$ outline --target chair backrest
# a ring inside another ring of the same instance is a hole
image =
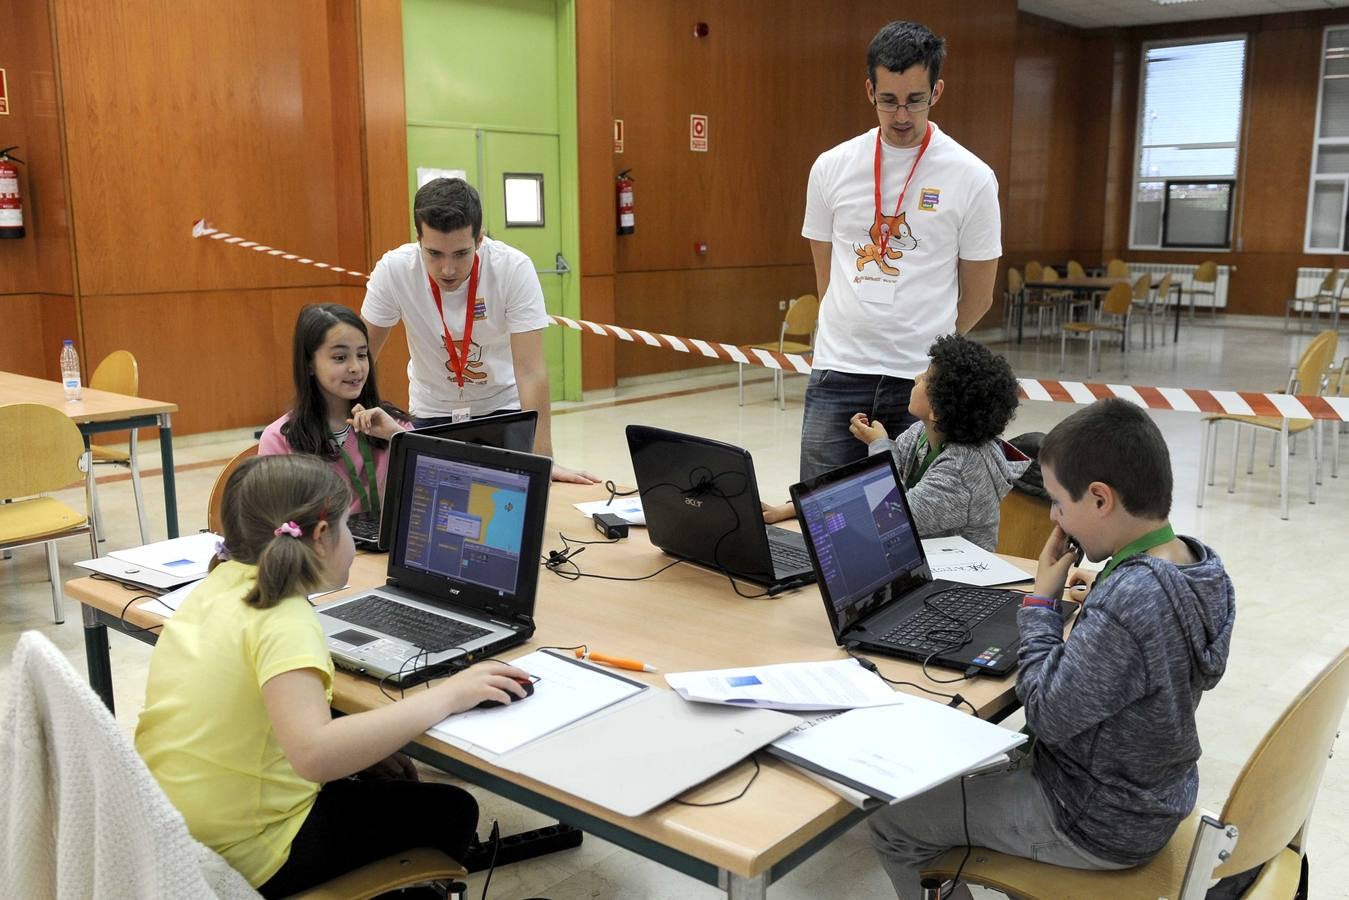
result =
[[[1216,878],[1248,870],[1273,858],[1294,839],[1309,817],[1349,694],[1349,649],[1345,649],[1298,694],[1256,747],[1232,787],[1221,817],[1224,823],[1237,825],[1239,838],[1230,858],[1213,872]]]
[[[1038,280],[1046,282],[1057,282],[1059,279],[1058,271],[1050,267],[1044,267],[1042,270],[1042,274]]]
[[[1015,268],[1009,268],[1007,271],[1007,289],[1010,295],[1017,295],[1023,290],[1024,284],[1022,274]]]
[[[1140,276],[1135,281],[1132,288],[1132,297],[1136,300],[1148,300],[1151,289],[1151,276],[1146,273]]]
[[[784,319],[784,333],[796,335],[808,335],[814,332],[818,320],[819,308],[819,300],[814,294],[803,294],[790,303]]]
[[[1303,395],[1313,395],[1320,394],[1322,390],[1322,382],[1337,350],[1338,336],[1335,331],[1327,330],[1318,334],[1309,344],[1297,362],[1295,370],[1296,386],[1297,393]]]
[[[1039,281],[1043,280],[1044,269],[1041,263],[1034,260],[1026,261],[1025,268],[1025,278],[1029,281]]]
[[[1217,263],[1211,260],[1207,260],[1200,264],[1191,281],[1198,283],[1215,283],[1217,280]]]
[[[1129,284],[1120,282],[1112,286],[1107,293],[1102,304],[1102,313],[1117,316],[1126,315],[1131,311],[1133,296],[1133,291]]]
[[[138,362],[132,353],[125,350],[117,350],[107,355],[96,367],[89,381],[89,388],[130,396],[138,396],[139,392]]]
[[[231,474],[246,461],[258,454],[258,445],[254,444],[241,451],[232,458],[221,471],[212,487],[209,497],[207,515],[207,526],[209,530],[217,534],[222,534],[222,526],[221,510],[223,502],[223,493],[227,482]]]
[[[1038,558],[1053,528],[1049,502],[1013,488],[1001,502],[999,526],[996,552],[1033,559]]]
[[[4,463],[0,467],[0,498],[19,498],[55,491],[84,480],[85,474],[79,465],[86,452],[82,435],[73,421],[60,410],[38,404],[20,403],[0,406],[0,444],[6,447]]]
[[[1108,261],[1106,275],[1113,278],[1126,278],[1131,274],[1127,263],[1121,259],[1115,258]]]
[[[1318,289],[1317,294],[1321,296],[1333,296],[1336,290],[1339,273],[1337,267],[1333,267],[1328,270],[1326,275],[1323,279]]]
[[[1173,286],[1173,276],[1170,272],[1163,276],[1156,289],[1156,296],[1165,303],[1168,299]]]
[[[1075,279],[1085,277],[1085,271],[1083,266],[1078,261],[1069,259],[1066,266],[1067,277]]]

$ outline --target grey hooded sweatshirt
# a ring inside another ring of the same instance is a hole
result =
[[[1063,641],[1063,618],[1055,609],[1027,606],[1017,613],[1022,639],[1016,691],[1025,708],[1027,724],[1037,739],[1032,753],[1034,777],[1054,809],[1059,829],[1081,848],[1097,856],[1126,865],[1142,864],[1157,853],[1196,803],[1198,782],[1197,761],[1201,753],[1194,715],[1203,692],[1214,687],[1224,672],[1235,615],[1233,586],[1214,550],[1192,538],[1184,538],[1198,562],[1182,566],[1143,553],[1129,558],[1089,594],[1069,638]]]
[[[1011,488],[1012,481],[1023,473],[1030,464],[1030,458],[1006,442],[995,439],[977,445],[947,444],[933,461],[921,480],[905,493],[919,537],[930,538],[958,535],[989,551],[996,550],[1001,500]],[[925,427],[917,421],[895,440],[881,439],[868,444],[869,456],[888,451],[894,455],[901,480],[907,485],[921,463],[916,453]]]

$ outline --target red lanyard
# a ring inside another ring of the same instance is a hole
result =
[[[880,254],[884,256],[891,235],[889,225],[882,221],[881,174],[882,170],[882,142],[880,130],[878,128],[874,161],[875,209],[876,220],[879,224],[880,236]],[[914,176],[918,164],[928,148],[932,134],[932,126],[930,122],[926,126],[924,138],[899,195],[894,216],[899,216],[907,189]]]
[[[462,389],[464,385],[464,373],[469,356],[474,319],[476,294],[479,277],[479,258],[476,253],[469,279],[465,307],[465,322],[461,349],[456,353],[456,347],[444,318],[441,292],[436,280],[428,275],[431,290],[444,330],[445,343],[449,354],[450,366],[454,373],[458,386]]]

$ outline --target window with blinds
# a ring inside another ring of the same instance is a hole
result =
[[[1232,208],[1238,163],[1246,54],[1245,37],[1226,37],[1193,42],[1144,44],[1143,55],[1130,245],[1134,249],[1179,248],[1230,248]]]
[[[1349,27],[1329,27],[1324,33],[1316,134],[1309,192],[1305,245],[1306,252],[1349,252],[1349,228],[1347,224],[1346,197],[1349,193]]]

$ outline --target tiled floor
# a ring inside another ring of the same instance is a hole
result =
[[[1239,611],[1228,673],[1198,710],[1205,754],[1201,764],[1200,804],[1218,809],[1246,756],[1295,692],[1349,641],[1342,567],[1349,559],[1349,474],[1332,479],[1327,465],[1315,506],[1307,503],[1308,444],[1303,440],[1293,461],[1291,519],[1279,520],[1277,469],[1268,468],[1268,438],[1263,438],[1254,476],[1238,475],[1236,494],[1227,494],[1223,482],[1230,464],[1230,436],[1219,446],[1220,478],[1202,510],[1194,507],[1200,431],[1197,415],[1160,411],[1154,415],[1172,447],[1175,482],[1174,522],[1178,530],[1201,537],[1221,554],[1236,585]],[[560,404],[553,427],[560,460],[621,481],[632,480],[621,429],[629,422],[642,422],[719,438],[751,449],[764,497],[782,497],[796,473],[804,378],[788,378],[788,408],[778,411],[765,373],[747,387],[748,404],[737,406],[734,368],[686,378],[645,380],[577,404]],[[1309,338],[1263,328],[1184,326],[1180,344],[1133,351],[1128,384],[1270,390],[1283,386],[1289,367]],[[492,878],[493,898],[712,898],[720,892],[589,837],[581,849],[503,869]],[[52,625],[44,555],[31,548],[0,564],[0,670],[22,630],[39,628],[62,648],[79,669],[84,665],[78,606],[68,601],[66,624]],[[893,896],[862,835],[855,829],[789,875],[770,892],[784,898]],[[1349,755],[1343,746],[1327,768],[1310,834],[1313,898],[1349,897],[1349,861],[1340,850],[1349,840]],[[183,438],[175,442],[182,528],[202,527],[207,494],[223,461],[251,441],[251,431]],[[140,707],[149,649],[135,640],[111,638],[118,719],[130,732]],[[129,481],[104,480],[101,493],[110,549],[138,544]],[[1007,353],[1019,375],[1058,378],[1058,343],[1050,341],[1013,346],[997,341],[994,350]],[[498,817],[505,833],[543,823],[543,817],[477,790],[486,823]],[[1076,406],[1026,402],[1008,433],[1048,429]],[[160,479],[145,480],[155,535],[164,536]],[[1118,350],[1107,348],[1104,373],[1091,380],[1123,382]],[[81,557],[78,538],[63,546],[62,578],[74,577],[70,562]],[[1085,351],[1070,346],[1068,378],[1081,379]],[[146,442],[145,469],[158,467],[153,442]],[[546,581],[540,602],[546,610]]]

